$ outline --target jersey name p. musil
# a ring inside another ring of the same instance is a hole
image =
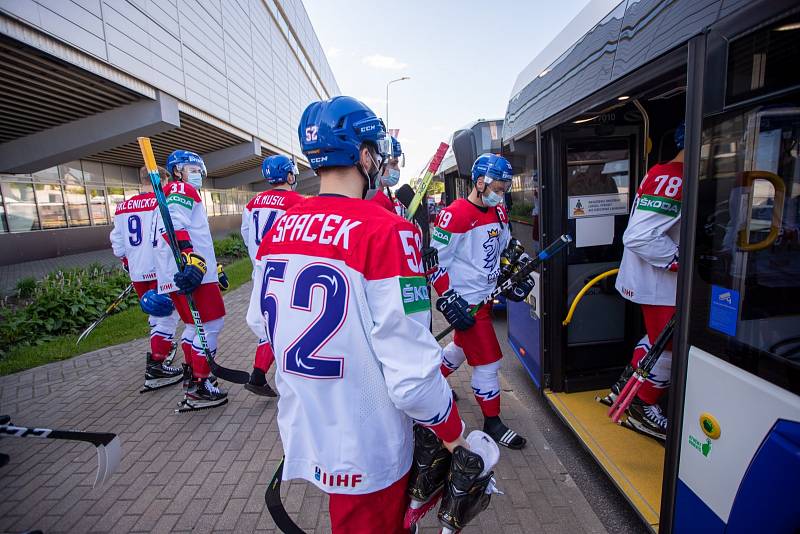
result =
[[[431,244],[438,250],[439,270],[433,275],[433,285],[440,295],[445,291],[452,288],[471,304],[476,304],[488,296],[496,286],[500,271],[500,254],[507,246],[511,238],[507,214],[503,205],[492,208],[481,208],[464,199],[458,199],[440,212],[431,236]]]
[[[152,192],[138,194],[117,204],[113,221],[113,228],[110,234],[110,238],[114,255],[119,258],[126,257],[128,262],[129,273],[131,280],[136,282],[156,280],[156,246],[159,238],[154,220],[157,209],[157,202],[155,196]]]
[[[412,419],[457,436],[462,427],[447,384],[439,371],[442,350],[429,331],[430,303],[419,252],[420,235],[417,228],[370,200],[326,196],[309,199],[289,210],[264,237],[259,252],[247,320],[257,337],[270,339],[276,357],[276,383],[279,393],[278,424],[285,453],[284,480],[303,478],[328,493],[366,494],[388,487],[409,471],[413,453]]]
[[[255,261],[257,251],[263,237],[280,217],[292,206],[307,199],[302,195],[293,191],[276,189],[262,192],[251,199],[243,211],[242,215],[241,234],[246,244],[251,261]]]
[[[676,306],[677,273],[669,270],[669,264],[678,259],[683,177],[683,164],[679,162],[654,165],[646,174],[637,191],[627,228],[623,236],[624,251],[615,287],[624,298],[640,304]]]
[[[178,242],[186,239],[190,240],[194,251],[206,260],[207,271],[202,280],[203,284],[214,283],[218,281],[214,248],[206,211],[198,191],[189,183],[175,181],[168,184],[164,189],[167,205]],[[156,266],[159,293],[170,293],[178,290],[173,281],[174,276],[177,272],[177,267],[166,237],[162,220],[157,212],[157,223],[159,235]]]

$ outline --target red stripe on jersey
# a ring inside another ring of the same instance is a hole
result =
[[[668,163],[655,165],[649,170],[641,183],[637,192],[638,196],[647,195],[668,198],[680,201],[682,197],[683,173],[683,163],[679,162],[672,162]]]
[[[190,198],[196,202],[203,202],[197,190],[189,183],[178,181],[173,181],[168,183],[166,187],[163,188],[165,196],[168,196],[172,194],[179,194]]]
[[[441,211],[436,222],[436,226],[445,230],[451,233],[465,233],[475,228],[485,225],[498,223],[498,221],[504,224],[508,223],[508,216],[504,207],[488,208],[484,210],[469,201],[465,199],[458,199]]]
[[[154,193],[150,192],[137,194],[129,199],[117,204],[116,208],[115,215],[138,212],[145,212],[150,211],[156,208],[157,202]]]
[[[257,195],[250,200],[247,205],[247,209],[262,208],[278,208],[286,210],[307,198],[293,191],[281,190],[271,190],[262,192]]]
[[[339,259],[371,281],[396,276],[421,276],[420,233],[415,226],[371,201],[337,197],[317,197],[308,200],[290,209],[272,228],[263,239],[257,255],[257,260],[266,255],[303,255],[315,258]]]

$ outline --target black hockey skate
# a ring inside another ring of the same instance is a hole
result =
[[[159,389],[180,382],[183,378],[183,371],[177,368],[171,367],[163,362],[155,362],[152,358],[152,354],[148,351],[146,362],[145,382],[143,388],[139,391],[142,393]]]
[[[628,416],[626,420],[620,423],[624,426],[646,435],[654,438],[663,444],[666,440],[666,436],[668,421],[667,417],[663,413],[659,404],[647,404],[637,397],[633,401],[628,409]]]
[[[499,416],[494,417],[486,417],[484,421],[483,431],[495,440],[499,444],[508,448],[518,450],[524,448],[526,444],[526,439],[507,427],[502,421]]]
[[[484,462],[481,456],[459,446],[455,450],[452,456],[452,464],[443,493],[441,505],[438,514],[438,519],[444,528],[443,532],[453,531],[458,532],[462,529],[476,516],[488,507],[491,497],[491,491],[487,492],[492,481],[493,471],[481,476],[484,466]]]
[[[598,396],[594,399],[600,403],[610,407],[612,406],[630,378],[633,374],[633,368],[629,365],[627,365],[618,379],[611,387],[608,393],[602,397]]]
[[[243,386],[246,390],[257,395],[267,397],[277,397],[277,393],[270,387],[266,380],[264,372],[259,369],[254,368],[250,375],[250,380]]]
[[[184,398],[176,412],[181,413],[211,408],[223,405],[228,402],[227,393],[222,391],[212,384],[209,378],[201,378],[199,379],[193,379],[185,393]]]

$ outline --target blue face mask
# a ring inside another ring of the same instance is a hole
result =
[[[388,187],[392,187],[398,184],[400,177],[400,171],[395,169],[389,169],[387,175],[382,177],[382,184]]]
[[[500,204],[504,200],[504,196],[500,194],[493,191],[484,192],[482,196],[483,203],[490,207],[494,207]]]
[[[202,185],[202,173],[189,173],[187,178],[187,182],[192,185],[195,189],[199,190]]]

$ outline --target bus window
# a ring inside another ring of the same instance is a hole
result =
[[[800,392],[800,207],[800,107],[778,103],[753,108],[706,121],[703,129],[698,207],[698,226],[695,258],[697,269],[693,289],[693,316],[689,342],[712,354],[723,355],[731,363],[795,393]],[[785,102],[796,102],[796,97]]]

